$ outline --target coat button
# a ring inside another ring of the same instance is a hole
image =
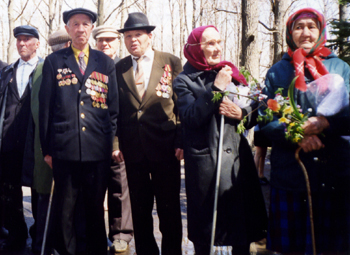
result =
[[[225,151],[227,151],[225,152],[229,154],[232,153],[232,150],[229,146]]]
[[[81,113],[81,118],[84,119],[85,118],[85,114],[83,113]]]
[[[81,93],[81,90],[79,90],[79,93]]]
[[[86,127],[82,127],[82,131],[86,131]]]
[[[84,103],[82,100],[80,103],[83,107]]]

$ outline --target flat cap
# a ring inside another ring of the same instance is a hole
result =
[[[39,34],[36,28],[33,27],[28,25],[21,25],[23,26],[19,26],[15,28],[14,27],[13,34],[14,32],[14,37],[17,38],[17,36],[22,35],[32,36],[38,39],[39,39]]]
[[[65,29],[60,29],[49,36],[48,42],[49,46],[53,46],[59,44],[65,43],[71,40],[71,38],[68,33],[67,33]]]
[[[97,27],[92,31],[92,35],[95,40],[102,37],[105,38],[119,38],[120,36],[120,34],[115,27],[112,26],[102,25]]]
[[[94,12],[90,10],[83,8],[76,8],[71,10],[63,12],[63,20],[65,24],[67,24],[69,20],[73,15],[80,14],[84,14],[90,17],[93,24],[97,19],[97,13]]]

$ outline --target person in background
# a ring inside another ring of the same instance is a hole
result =
[[[61,254],[67,254],[71,255],[79,253],[95,255],[107,255],[107,246],[103,203],[107,185],[113,141],[117,127],[118,103],[118,90],[116,79],[114,62],[106,55],[99,51],[91,49],[88,42],[97,17],[96,13],[84,8],[77,8],[63,12],[63,19],[66,30],[72,39],[71,46],[53,53],[46,58],[44,63],[42,81],[39,93],[39,133],[44,160],[52,167],[55,184],[55,192],[54,201],[58,214],[54,220],[56,224],[55,229],[56,240],[55,249]],[[86,250],[78,251],[76,225],[80,224],[75,216],[79,211],[84,211],[86,242]],[[78,204],[79,199],[83,200],[82,205]]]
[[[3,251],[22,250],[25,246],[28,232],[23,213],[22,174],[23,158],[25,151],[26,138],[30,112],[30,106],[31,90],[33,82],[33,74],[38,64],[44,60],[39,58],[36,52],[40,45],[38,30],[36,28],[26,25],[16,27],[13,31],[18,52],[20,58],[15,62],[3,69],[1,74],[0,85],[1,96],[0,101],[0,134],[1,138],[0,169],[0,181],[4,210],[5,227],[9,230],[9,235],[0,248]]]
[[[125,46],[131,55],[119,61],[116,66],[117,78],[120,95],[120,110],[118,132],[118,136],[120,148],[113,152],[113,159],[120,163],[125,161],[131,201],[135,243],[137,254],[158,255],[159,251],[153,232],[154,231],[152,211],[155,197],[157,210],[162,238],[161,255],[182,255],[182,227],[180,205],[180,161],[183,156],[181,145],[181,131],[177,113],[176,98],[172,88],[172,81],[182,70],[180,59],[168,53],[160,52],[152,49],[152,32],[156,27],[150,25],[146,16],[142,12],[130,13],[123,29],[117,30],[124,35]]]
[[[30,106],[31,104],[31,116],[29,122],[23,165],[22,184],[31,187],[31,199],[34,224],[30,227],[29,232],[32,239],[32,250],[33,254],[40,254],[41,250],[45,226],[46,216],[49,202],[52,180],[52,170],[48,164],[44,160],[41,150],[39,131],[39,99],[38,99],[40,87],[42,80],[42,74],[43,62],[37,65],[37,67],[33,74],[33,81]],[[53,52],[70,46],[71,39],[65,29],[60,29],[49,36],[48,42]],[[47,240],[45,252],[44,254],[50,254],[50,245]]]
[[[316,250],[317,254],[349,254],[350,248],[350,148],[349,141],[341,135],[349,135],[349,131],[344,130],[344,125],[350,121],[349,107],[332,116],[317,116],[315,107],[311,105],[306,92],[306,84],[328,73],[340,75],[344,80],[347,91],[349,93],[350,68],[345,62],[341,60],[325,46],[326,40],[326,20],[322,14],[311,8],[304,8],[295,12],[288,18],[286,32],[286,39],[289,48],[280,61],[271,67],[266,76],[264,92],[272,100],[275,96],[274,92],[278,89],[283,88],[283,96],[287,96],[287,91],[293,79],[297,76],[294,93],[295,104],[300,106],[300,110],[304,113],[309,112],[309,117],[304,126],[304,138],[298,143],[293,143],[285,139],[285,126],[276,119],[261,127],[261,131],[272,143],[271,160],[271,192],[267,249],[285,254],[313,254],[311,238],[310,220],[305,178],[302,170],[295,157],[296,148],[301,147],[300,158],[307,170],[312,193],[313,215],[315,230]]]
[[[232,246],[232,254],[241,254],[248,255],[251,242],[258,241],[265,237],[267,224],[267,219],[264,201],[250,147],[244,135],[237,133],[237,126],[244,116],[248,117],[244,127],[248,129],[256,124],[257,112],[247,115],[257,106],[254,104],[241,108],[226,97],[220,102],[213,102],[213,92],[223,92],[231,82],[247,84],[245,79],[231,62],[221,61],[222,41],[219,33],[216,27],[209,25],[196,28],[190,33],[183,52],[188,61],[184,66],[184,71],[177,76],[174,82],[174,90],[178,98],[178,106],[183,133],[187,203],[188,229],[188,237],[194,244],[195,254],[200,255],[209,255],[213,220],[214,199],[220,125],[221,115],[225,117],[222,154],[222,168],[220,177],[219,196],[217,208],[217,219],[214,246]]]
[[[109,239],[112,243],[111,248],[114,252],[123,252],[127,250],[129,242],[130,242],[133,236],[133,230],[131,208],[129,191],[124,160],[119,163],[112,158],[110,175],[108,183],[108,203]],[[117,55],[117,50],[119,49],[120,41],[120,34],[115,27],[103,25],[94,29],[92,33],[93,37],[97,42],[97,49],[103,52],[117,63],[120,59]],[[113,154],[117,153],[118,147],[118,137],[115,135],[113,146]]]

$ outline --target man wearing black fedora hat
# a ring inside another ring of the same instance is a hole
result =
[[[41,146],[45,161],[52,165],[55,184],[55,191],[54,202],[57,209],[55,216],[56,227],[55,232],[57,238],[54,246],[59,253],[67,255],[80,254],[102,255],[107,254],[107,246],[103,203],[106,190],[112,151],[112,144],[116,131],[116,126],[118,111],[118,93],[114,61],[102,52],[90,48],[88,41],[98,14],[83,8],[76,8],[63,13],[63,19],[66,25],[66,29],[72,40],[71,46],[50,54],[44,61],[42,82],[39,94],[39,123]],[[79,218],[86,220],[80,225],[84,225],[86,238],[86,247],[79,245],[79,234],[77,228]],[[75,214],[84,212],[78,219]],[[82,200],[82,206],[77,202]]]
[[[0,83],[0,136],[2,139],[0,145],[1,149],[0,158],[0,184],[3,194],[1,194],[5,213],[5,226],[9,231],[9,236],[5,242],[1,245],[1,250],[15,250],[22,249],[26,246],[27,232],[27,227],[24,218],[23,211],[21,181],[23,161],[23,157],[25,150],[26,137],[29,120],[30,106],[30,98],[33,79],[33,74],[38,64],[44,61],[35,54],[40,45],[38,31],[34,27],[27,25],[15,27],[13,32],[16,39],[16,45],[20,58],[15,62],[3,69],[1,76]]]
[[[180,190],[180,161],[182,157],[180,124],[178,120],[175,95],[172,88],[172,81],[182,70],[180,59],[168,53],[160,52],[152,49],[152,32],[156,27],[150,25],[146,16],[142,13],[130,13],[122,29],[117,31],[124,34],[124,41],[127,49],[131,55],[119,61],[116,66],[118,84],[120,96],[120,116],[118,128],[119,148],[113,152],[113,158],[118,162],[125,161],[132,208],[132,215],[134,227],[134,235],[137,255],[159,255],[159,249],[154,237],[152,212],[155,196],[162,235],[161,255],[181,255],[182,229],[179,194]]]

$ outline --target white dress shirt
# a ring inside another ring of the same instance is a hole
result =
[[[24,60],[20,59],[17,68],[16,78],[17,82],[17,86],[19,97],[22,97],[28,83],[30,74],[31,74],[36,67],[39,60],[38,56],[36,56],[26,62]]]
[[[140,62],[140,63],[142,66],[144,75],[144,79],[145,91],[146,91],[148,86],[153,64],[154,58],[154,52],[151,47],[145,53],[143,56],[143,58]],[[137,67],[137,63],[135,59],[135,58],[137,59],[138,57],[132,55],[132,59],[134,76],[135,78],[135,75]]]

